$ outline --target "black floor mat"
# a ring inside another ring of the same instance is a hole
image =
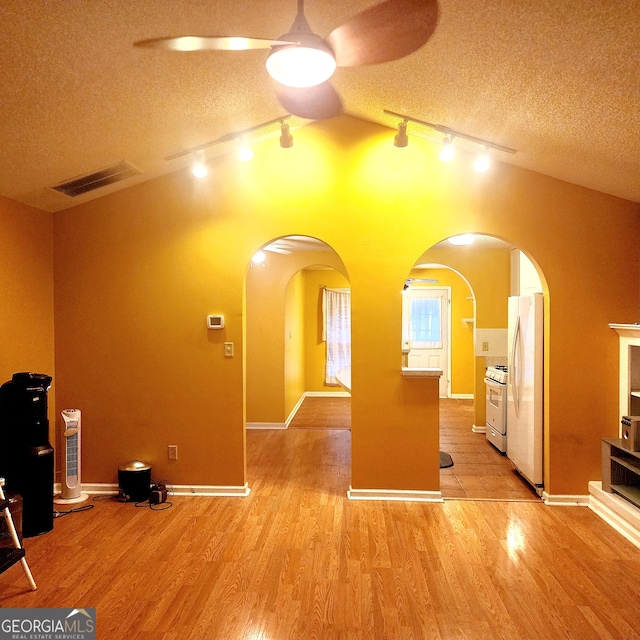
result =
[[[449,454],[445,452],[441,451],[439,452],[440,458],[440,468],[446,468],[451,467],[455,464],[454,463],[450,454]]]

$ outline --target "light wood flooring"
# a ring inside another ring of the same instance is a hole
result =
[[[289,424],[289,428],[319,428],[342,429],[350,429],[351,425],[351,397],[320,397],[306,396]]]
[[[539,502],[448,501],[436,504],[350,501],[345,497],[349,481],[350,437],[349,430],[291,429],[247,432],[247,472],[252,493],[246,498],[174,497],[171,509],[156,512],[111,500],[95,501],[93,510],[56,519],[53,532],[26,540],[27,557],[39,590],[31,593],[19,565],[0,575],[0,607],[96,607],[97,637],[103,640],[424,640],[478,639],[575,640],[640,638],[640,551],[585,507],[549,507]]]
[[[440,471],[441,491],[445,499],[488,499],[511,500],[540,500],[532,487],[515,470],[513,464],[492,445],[482,433],[473,433],[472,428],[474,419],[473,400],[463,399],[440,399],[440,448],[452,456],[454,466]],[[327,429],[349,429],[351,422],[351,399],[347,397],[305,397],[288,428]]]

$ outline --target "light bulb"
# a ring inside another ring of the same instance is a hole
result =
[[[203,151],[199,151],[194,154],[195,156],[193,165],[191,170],[193,175],[198,178],[205,178],[208,174],[208,170],[206,165]]]
[[[474,167],[475,171],[479,173],[483,173],[487,171],[490,167],[491,162],[490,157],[488,153],[488,148],[485,148],[477,157],[474,163]]]
[[[276,48],[267,59],[266,66],[269,75],[279,83],[289,87],[298,88],[303,88],[316,86],[328,80],[333,74],[336,68],[336,62],[332,54],[327,50],[320,48],[301,46],[286,46]]]
[[[252,159],[254,154],[252,149],[244,145],[242,145],[238,152],[238,158],[243,162],[250,162]]]
[[[264,252],[263,251],[259,251],[255,253],[252,259],[252,263],[257,264],[261,264],[265,262],[266,256]]]
[[[439,154],[439,159],[443,162],[448,162],[452,161],[455,155],[455,149],[453,143],[453,137],[449,136],[444,139],[442,148]]]
[[[449,240],[450,243],[456,246],[460,246],[469,245],[473,244],[475,238],[475,234],[469,233],[450,237]]]

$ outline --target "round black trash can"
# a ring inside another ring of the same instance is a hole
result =
[[[120,466],[118,470],[119,496],[120,500],[126,502],[141,502],[149,499],[150,495],[151,477],[151,466],[137,460],[132,460]]]

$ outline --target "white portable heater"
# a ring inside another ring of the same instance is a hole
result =
[[[62,445],[61,494],[55,498],[55,503],[64,504],[79,503],[88,499],[88,494],[81,492],[81,411],[77,409],[66,409],[61,412],[62,420]]]

